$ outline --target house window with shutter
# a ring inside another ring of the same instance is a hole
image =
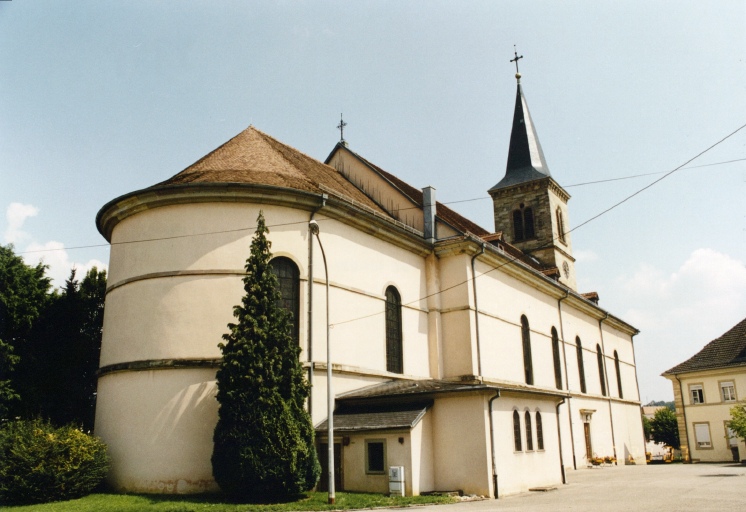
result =
[[[700,384],[693,384],[689,386],[691,404],[701,404],[705,403],[704,399],[703,390],[703,386]]]

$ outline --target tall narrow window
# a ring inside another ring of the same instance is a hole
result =
[[[586,394],[586,385],[584,367],[583,355],[583,351],[581,341],[579,337],[576,337],[576,342],[577,360],[578,370],[581,392]]]
[[[607,390],[606,386],[605,377],[603,355],[601,348],[599,344],[597,344],[597,359],[599,375],[602,396],[607,396]]]
[[[543,433],[543,429],[542,418],[541,413],[537,411],[535,415],[536,421],[537,448],[539,450],[544,450]]]
[[[524,370],[525,378],[525,382],[530,385],[533,385],[533,373],[532,362],[531,345],[529,324],[525,315],[521,315],[521,329],[523,353]]]
[[[563,214],[561,208],[557,206],[556,213],[556,217],[557,227],[559,239],[562,243],[566,243],[564,223]]]
[[[533,440],[531,419],[530,412],[526,411],[524,415],[525,420],[526,442],[527,450],[532,452],[533,448]]]
[[[557,389],[562,389],[562,373],[561,369],[560,348],[559,344],[558,335],[556,328],[552,327],[551,332],[554,369],[555,383]]]
[[[514,451],[522,451],[521,431],[520,420],[520,416],[518,411],[513,410],[513,419],[514,441]]]
[[[521,210],[514,210],[513,213],[514,237],[514,241],[520,241],[524,239],[523,216]]]
[[[290,259],[286,257],[278,257],[271,260],[270,264],[273,272],[276,276],[281,297],[277,304],[290,313],[292,317],[291,321],[292,325],[292,334],[296,343],[299,343],[299,299],[300,293],[299,289],[300,285],[299,270],[296,264]]]
[[[617,352],[615,349],[614,354],[614,358],[616,375],[618,388],[618,392],[619,398],[623,398],[623,393],[621,377],[619,357]]]
[[[402,323],[401,300],[399,293],[393,286],[389,286],[386,290],[386,353],[387,371],[395,373],[403,373]]]
[[[519,241],[531,239],[535,237],[535,233],[533,212],[531,207],[527,207],[521,202],[519,209],[514,210],[513,213],[514,241]]]

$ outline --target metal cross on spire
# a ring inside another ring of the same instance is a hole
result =
[[[337,127],[340,131],[340,142],[344,143],[345,142],[343,134],[344,128],[348,124],[343,120],[342,115],[342,114],[340,114],[340,122],[338,126]]]
[[[523,55],[519,56],[518,56],[517,52],[516,45],[514,45],[514,52],[515,58],[510,60],[510,62],[515,62],[516,68],[516,78],[520,78],[520,75],[518,65],[518,60],[523,58]]]

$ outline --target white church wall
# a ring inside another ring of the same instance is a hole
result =
[[[447,257],[440,257],[440,281],[442,293],[440,294],[443,349],[443,373],[446,378],[464,375],[476,375],[477,371],[474,318],[470,279],[470,269],[469,256],[462,253]]]
[[[550,400],[538,400],[522,395],[504,393],[493,404],[493,418],[497,473],[498,477],[498,491],[500,496],[524,492],[533,487],[554,486],[561,482],[561,474],[555,402]],[[519,414],[521,430],[521,450],[516,452],[514,443],[513,416],[515,410]],[[536,412],[541,413],[544,447],[541,451],[538,446],[536,419]],[[528,449],[526,433],[525,414],[528,410],[532,423],[532,450]]]
[[[217,491],[217,486],[212,477],[211,457],[213,448],[212,437],[217,415],[215,369],[178,369],[112,373],[101,376],[98,383],[98,399],[96,411],[96,432],[107,444],[112,461],[108,479],[118,490],[132,492],[167,493],[187,493]]]
[[[482,395],[466,395],[464,396],[438,398],[431,410],[433,415],[433,445],[436,449],[434,457],[435,479],[435,488],[439,490],[462,490],[467,494],[473,494],[489,496],[492,488],[491,479],[491,463],[489,451],[489,442],[488,421],[486,409],[486,398]]]
[[[557,318],[557,302],[546,294],[486,264],[479,263],[477,267],[477,275],[483,274],[477,281],[479,308],[481,313],[479,322],[482,354],[482,371],[485,378],[496,378],[525,384],[521,327],[521,316],[525,315],[529,323],[530,332],[534,386],[556,389],[551,341],[551,328],[556,327],[559,333]]]

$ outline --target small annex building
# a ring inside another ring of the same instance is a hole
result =
[[[685,460],[709,462],[737,461],[746,459],[746,444],[728,428],[731,408],[746,397],[746,317],[721,336],[708,343],[703,349],[687,360],[661,374],[672,382],[682,455]]]
[[[598,294],[577,292],[567,204],[570,196],[549,173],[519,80],[506,173],[485,186],[493,200],[495,230],[484,229],[436,200],[434,187],[416,188],[357,154],[342,139],[322,163],[251,127],[166,181],[110,200],[99,212],[96,225],[111,245],[95,431],[108,444],[112,460],[109,483],[121,491],[187,493],[216,490],[210,460],[217,413],[215,373],[221,359],[218,345],[243,291],[241,277],[259,211],[264,212],[284,304],[292,313],[302,359],[312,386],[308,407],[314,423],[323,466],[330,441],[334,443],[336,490],[388,492],[388,467],[403,466],[407,496],[442,489],[488,496],[504,495],[563,483],[566,470],[585,468],[595,457],[613,457],[621,464],[645,461],[633,338],[637,329],[598,306]],[[332,358],[326,361],[326,276],[318,245],[309,232],[309,220],[318,222],[328,264]],[[327,437],[326,372],[330,363],[333,371],[334,440]]]

